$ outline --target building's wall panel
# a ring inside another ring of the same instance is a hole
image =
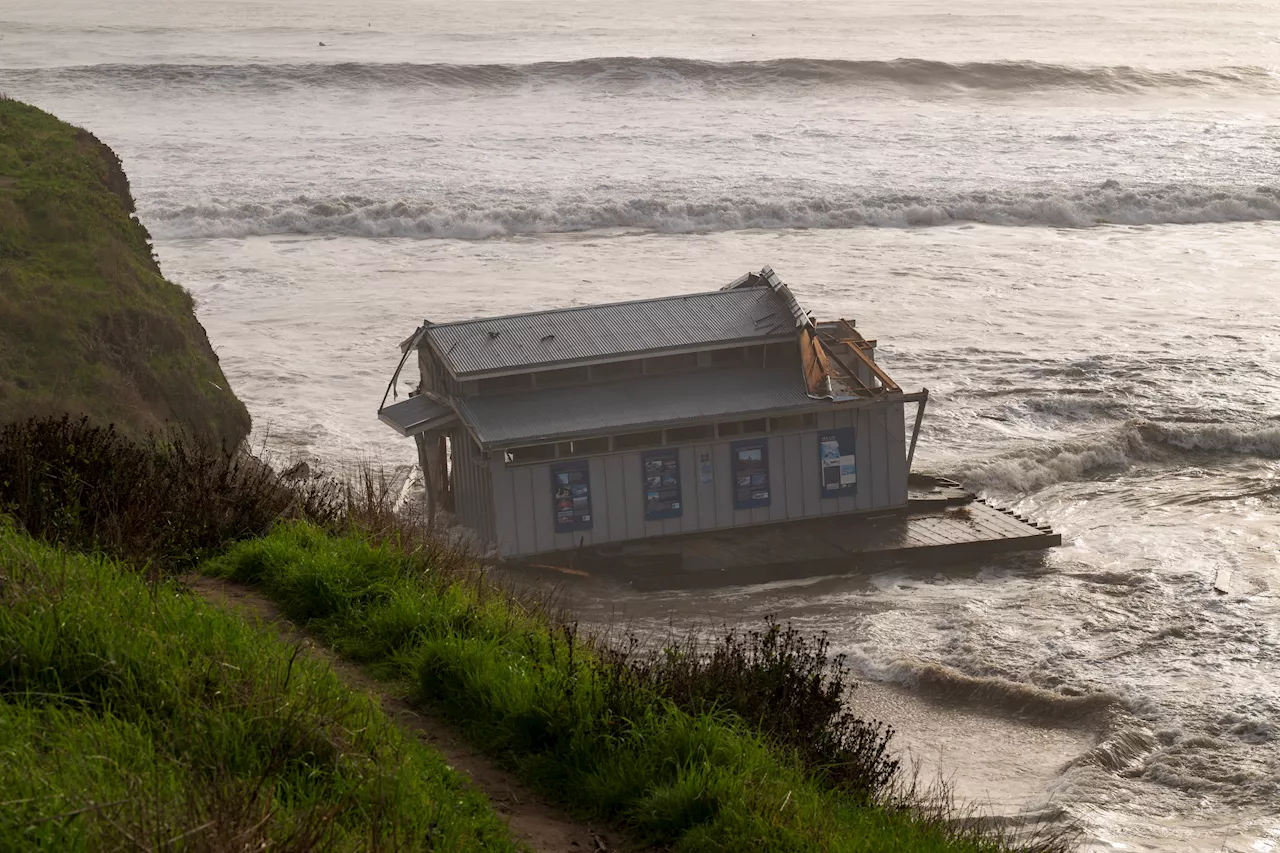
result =
[[[496,539],[492,479],[486,466],[473,455],[466,432],[454,430],[449,433],[451,452],[451,474],[454,498],[455,512],[461,524],[488,540]]]
[[[906,501],[903,405],[893,404],[820,414],[817,431],[768,436],[771,505],[738,511],[733,508],[734,489],[729,440],[679,448],[683,514],[678,518],[655,521],[645,520],[643,457],[639,451],[590,458],[593,529],[560,534],[555,533],[550,463],[507,467],[494,456],[486,483],[479,485],[470,472],[458,480],[461,490],[468,492],[466,515],[477,529],[487,514],[470,503],[487,488],[492,509],[491,528],[505,555],[528,554],[594,544],[902,506]],[[856,496],[821,497],[818,434],[825,429],[854,427],[859,483]],[[702,484],[700,458],[705,453],[712,457],[712,482]]]
[[[783,449],[783,468],[788,473],[783,484],[786,496],[786,518],[803,518],[806,511],[806,503],[804,494],[805,482],[802,449],[802,435],[794,434],[781,437]]]
[[[890,507],[889,468],[889,457],[888,408],[878,407],[870,410],[872,435],[871,458],[874,468],[873,491],[873,508]]]
[[[683,512],[682,516],[672,520],[675,524],[678,532],[692,532],[700,529],[700,508],[698,498],[698,481],[697,446],[680,447],[679,458],[679,468],[681,480],[681,500]]]
[[[820,515],[839,515],[846,510],[840,509],[840,497],[827,497],[822,490],[822,462],[818,461],[818,449],[815,443],[813,454],[814,475],[817,476],[818,484],[815,488],[818,498],[818,511]],[[818,416],[818,433],[825,429],[839,429],[843,427],[856,427],[857,411],[842,412],[831,411]],[[861,465],[861,455],[854,450],[856,462]],[[816,440],[818,435],[813,435]]]
[[[643,479],[641,458],[639,452],[622,453],[624,481],[624,494],[628,535],[629,539],[641,538],[657,535],[657,531],[651,533],[646,527],[643,510]]]
[[[766,515],[768,521],[783,521],[787,519],[788,495],[788,483],[792,478],[788,476],[785,455],[785,436],[771,436],[769,440],[769,477],[771,493],[771,501],[769,506],[759,510]],[[793,479],[799,480],[799,476]]]
[[[716,442],[712,447],[713,467],[715,482],[716,528],[732,527],[735,522],[735,511],[733,507],[733,485],[730,464],[730,447],[728,442]]]
[[[491,456],[490,473],[492,482],[495,526],[495,538],[501,554],[505,556],[521,553],[518,546],[517,523],[518,515],[514,485],[513,469],[505,467],[499,459],[499,453]]]
[[[711,443],[695,445],[697,468],[693,474],[692,482],[696,490],[696,499],[700,529],[710,529],[718,526],[716,497],[717,475],[713,460],[714,456],[714,448]],[[701,468],[703,457],[712,462],[711,481],[704,484]]]
[[[593,527],[590,532],[592,541],[598,544],[612,540],[611,532],[612,520],[608,510],[611,504],[611,495],[607,467],[608,457],[594,457],[589,460],[589,468],[593,499]],[[595,501],[601,501],[598,505]]]
[[[533,493],[533,475],[536,469],[539,474],[547,470],[545,465],[518,467],[513,468],[513,482],[515,502],[517,513],[517,546],[521,553],[535,553],[540,550],[538,540],[537,523]],[[552,535],[549,529],[546,536]]]
[[[820,495],[821,484],[820,480],[819,449],[818,433],[814,432],[800,433],[800,468],[801,476],[803,517],[814,517],[822,514],[822,501]]]
[[[890,505],[900,505],[906,503],[908,499],[907,487],[905,405],[900,403],[887,407],[886,414],[888,425],[888,450],[887,454],[888,464],[889,500]]]
[[[606,504],[603,509],[608,518],[609,530],[608,541],[621,541],[629,538],[626,511],[626,488],[624,474],[624,459],[619,455],[604,456],[606,483],[601,493],[605,496]]]
[[[853,428],[855,432],[855,466],[861,464],[857,455],[856,444],[856,432],[858,425],[858,409],[834,413],[836,428]],[[838,512],[843,513],[848,513],[856,511],[856,489],[855,494],[838,496],[833,499],[826,499],[827,503],[835,504]]]
[[[858,486],[855,496],[855,509],[859,511],[872,509],[873,497],[872,483],[873,477],[871,454],[871,433],[869,409],[864,408],[855,410],[856,435],[855,437],[856,449],[855,453],[858,467]]]

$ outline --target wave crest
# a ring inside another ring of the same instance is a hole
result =
[[[1262,427],[1225,424],[1176,424],[1131,420],[1116,429],[1092,434],[1061,443],[1027,448],[998,458],[963,467],[955,473],[967,484],[976,488],[1025,493],[1034,492],[1056,483],[1077,481],[1126,470],[1138,463],[1165,461],[1189,454],[1245,455],[1273,459],[1280,458],[1280,427]]]
[[[1110,714],[1124,705],[1116,695],[1104,692],[1076,695],[1070,695],[996,677],[970,675],[941,664],[902,658],[886,666],[876,667],[876,677],[901,684],[917,692],[945,701],[982,706],[984,711],[1032,718],[1063,725],[1082,724],[1095,721],[1100,714]]]
[[[1248,94],[1280,90],[1280,80],[1265,67],[1233,66],[1202,69],[1159,70],[1128,66],[1072,66],[1025,61],[951,63],[924,59],[860,60],[793,58],[720,62],[674,57],[604,57],[520,64],[307,63],[291,64],[108,64],[4,72],[7,79],[119,85],[128,87],[177,86],[269,88],[367,87],[503,90],[564,85],[609,92],[696,87],[722,92],[755,91],[780,87],[885,87],[929,90],[1020,93],[1067,89],[1101,93],[1128,93],[1145,90],[1237,90]]]
[[[927,227],[969,222],[999,225],[1037,225],[1087,227],[1102,224],[1131,225],[1280,220],[1280,191],[1264,186],[1251,189],[1171,186],[1128,189],[1109,186],[1084,189],[977,192],[950,195],[880,194],[778,198],[743,196],[700,201],[658,197],[590,200],[549,199],[540,203],[479,199],[465,201],[391,200],[352,196],[324,199],[306,197],[251,203],[214,200],[199,205],[154,206],[144,214],[153,233],[158,238],[237,237],[282,234],[312,234],[381,237],[480,239],[503,236],[622,229],[676,233],[766,229],[827,229],[865,227]]]

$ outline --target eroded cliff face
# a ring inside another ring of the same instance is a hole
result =
[[[0,422],[66,413],[112,424],[131,436],[176,427],[232,448],[243,440],[251,427],[248,412],[232,392],[186,291],[162,277],[145,227],[132,217],[134,202],[119,158],[97,138],[31,106],[12,100],[0,100]]]

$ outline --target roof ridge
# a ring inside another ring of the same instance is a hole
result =
[[[530,317],[545,314],[561,314],[580,311],[646,303],[651,303],[726,294],[738,295],[751,292],[765,292],[775,295],[769,287],[752,287],[726,290],[701,291],[657,297],[652,297],[558,308],[542,309],[535,311],[480,317],[430,324],[430,330],[454,327],[474,323]]]

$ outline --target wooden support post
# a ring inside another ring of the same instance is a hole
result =
[[[909,448],[907,456],[907,470],[908,478],[910,475],[915,451],[924,413],[928,398],[928,393],[927,389],[923,389],[921,398],[917,401],[917,412],[913,429]]]

